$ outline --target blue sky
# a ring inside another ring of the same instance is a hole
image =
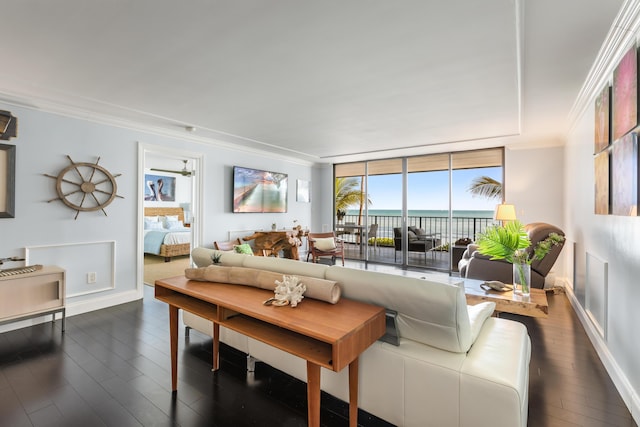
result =
[[[448,171],[409,173],[408,183],[409,187],[408,198],[408,210],[447,210],[449,206]],[[493,210],[500,200],[473,197],[468,191],[469,186],[474,178],[481,176],[488,176],[502,183],[502,168],[498,167],[465,170],[461,169],[453,171],[453,210]],[[369,177],[369,197],[372,202],[368,209],[401,209],[402,203],[402,180],[401,175],[382,175]]]

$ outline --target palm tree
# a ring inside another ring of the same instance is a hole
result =
[[[497,199],[501,200],[503,191],[502,183],[494,179],[487,176],[481,176],[473,180],[468,190],[474,196],[484,197],[490,199]]]
[[[339,219],[343,218],[347,210],[350,206],[359,205],[362,211],[363,202],[366,196],[361,186],[361,178],[351,177],[335,177],[335,203],[336,215]],[[371,204],[371,201],[367,199],[367,203]]]

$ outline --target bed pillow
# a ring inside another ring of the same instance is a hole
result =
[[[146,222],[145,220],[145,230],[164,230],[163,225],[162,223],[158,222]]]
[[[234,251],[237,253],[249,255],[253,255],[253,251],[250,245],[245,243],[245,244],[238,245],[234,245]]]
[[[321,251],[328,251],[332,250],[336,248],[335,240],[332,236],[327,238],[315,238],[314,241],[314,247]]]
[[[163,223],[165,228],[168,228],[167,224],[172,221],[178,221],[179,219],[178,215],[165,215],[167,216],[160,217],[160,221]]]
[[[167,220],[165,223],[165,228],[168,230],[184,229],[184,225],[182,221],[176,220]]]

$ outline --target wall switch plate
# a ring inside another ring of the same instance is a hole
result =
[[[97,279],[97,275],[96,272],[91,272],[87,273],[87,283],[90,284],[96,283]]]

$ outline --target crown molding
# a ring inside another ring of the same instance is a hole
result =
[[[636,44],[636,40],[640,27],[640,0],[626,0],[622,6],[611,27],[579,93],[577,98],[569,113],[569,131],[573,130],[587,109],[592,105],[593,101],[605,85],[611,83],[613,71],[622,57],[630,47]]]

